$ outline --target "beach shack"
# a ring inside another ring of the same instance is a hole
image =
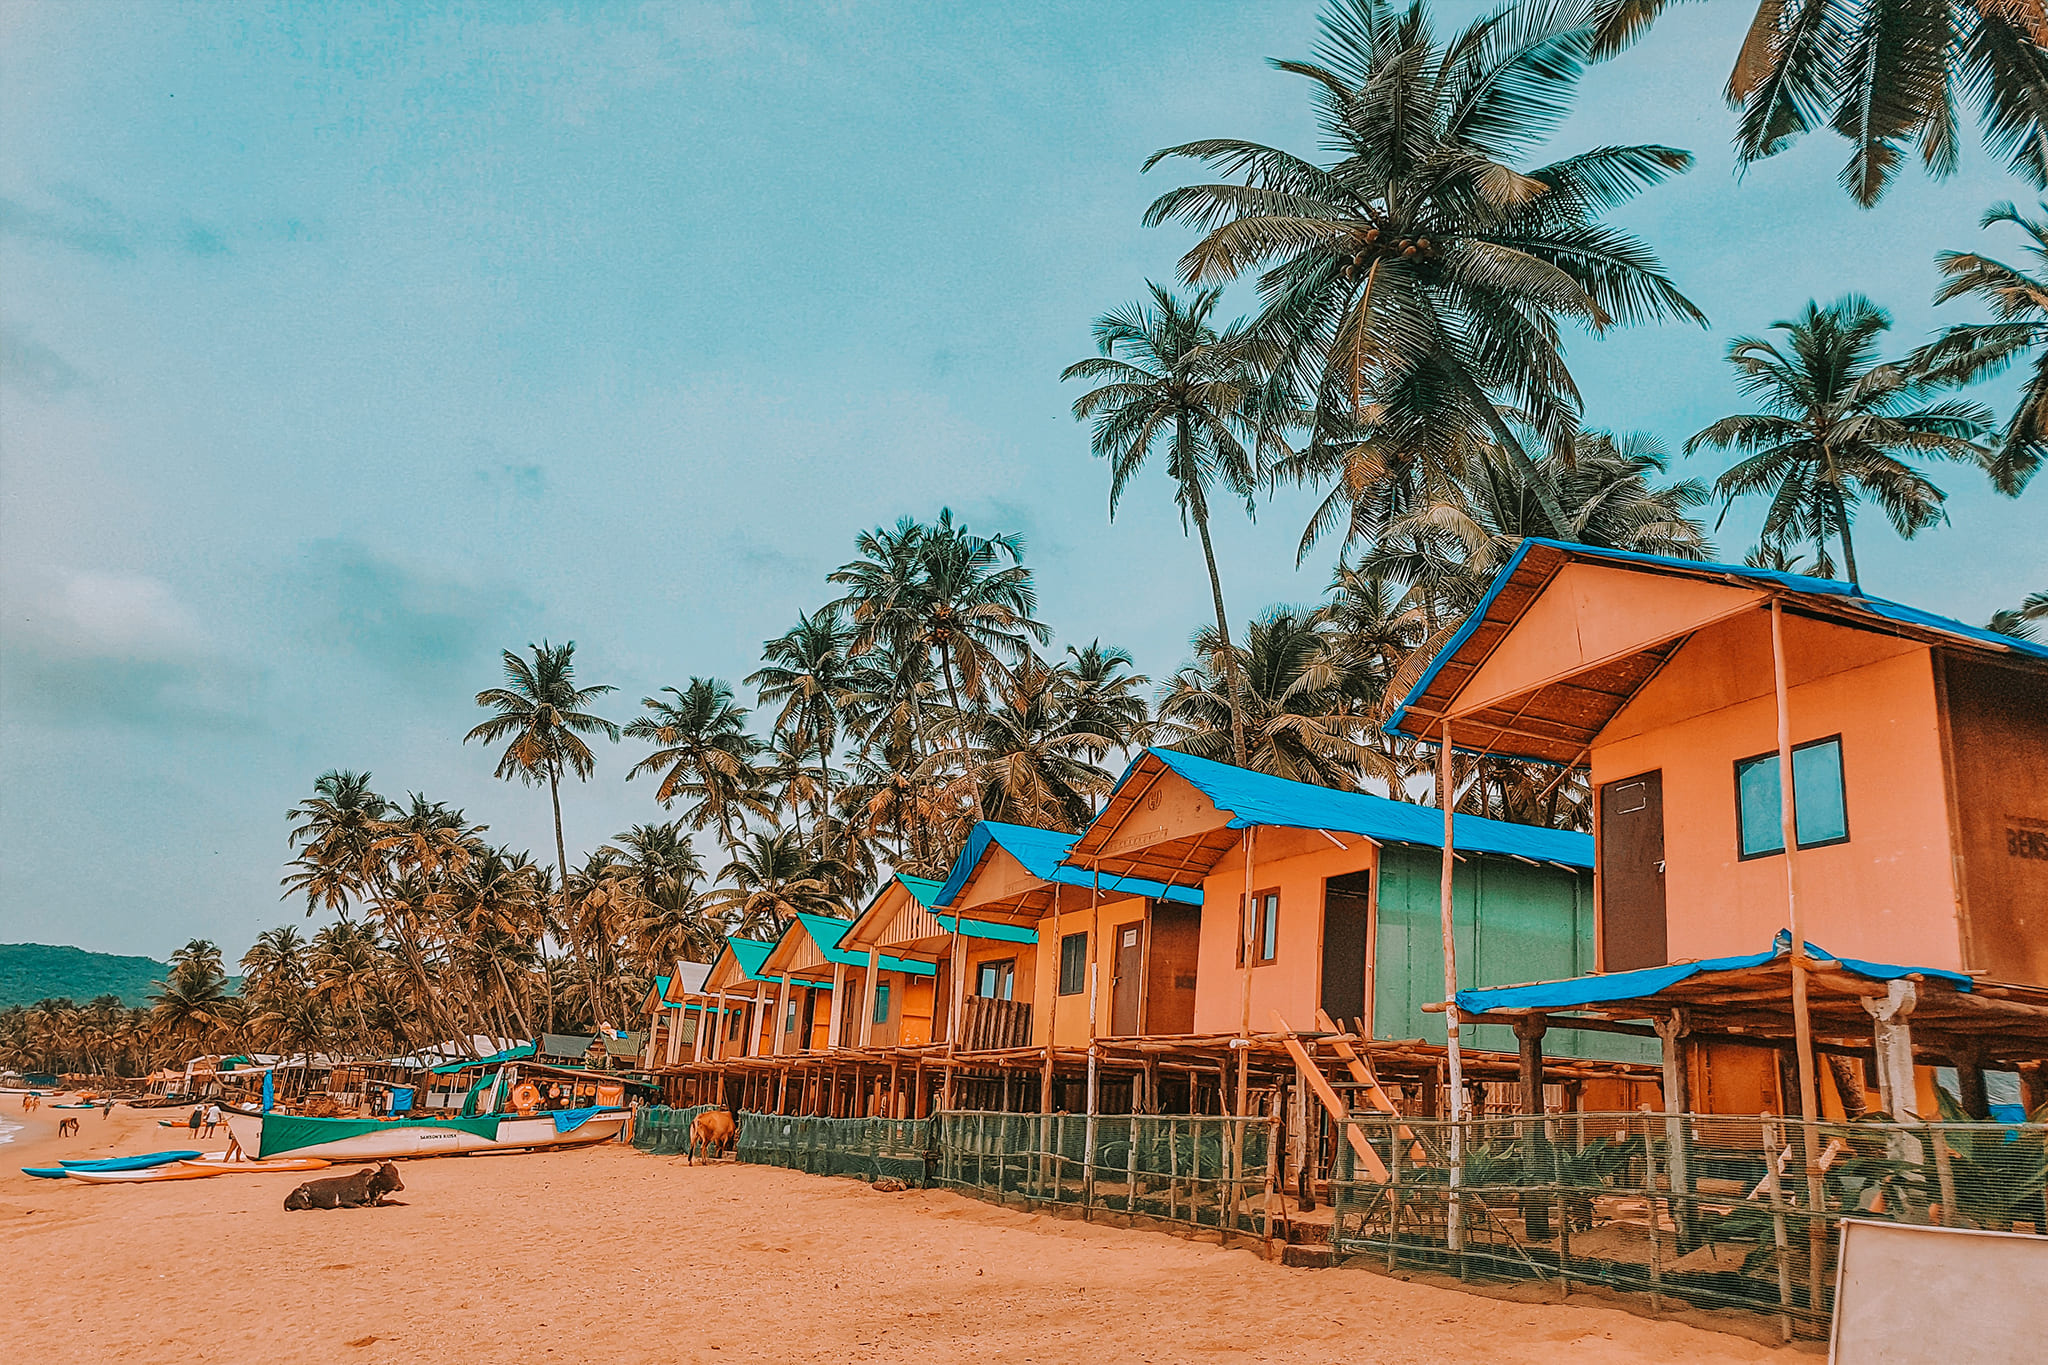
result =
[[[669,974],[656,976],[643,1002],[643,1014],[647,1021],[647,1036],[641,1064],[646,1069],[675,1065],[695,1049],[697,1035],[706,1007],[702,1000],[703,988],[711,970],[711,964],[677,960]]]
[[[1192,1032],[1195,989],[1195,947],[1202,895],[1199,888],[1115,875],[1102,876],[1067,863],[1077,834],[983,820],[975,827],[938,895],[938,926],[950,933],[957,966],[947,972],[959,1000],[960,1045],[972,1048],[1033,1046],[1084,1047],[1096,1036],[1174,1035]]]
[[[896,873],[889,877],[843,933],[838,948],[858,958],[858,965],[842,966],[846,988],[840,1032],[841,1046],[863,1048],[919,1047],[933,1042],[936,999],[937,957],[942,955],[946,932],[929,909],[942,886],[937,880]]]
[[[1760,569],[1641,555],[1531,538],[1523,543],[1390,720],[1391,730],[1461,751],[1533,759],[1589,771],[1594,798],[1596,969],[1609,974],[1753,953],[1787,930],[1788,989],[1804,993],[1820,964],[1804,945],[1822,943],[1835,961],[1913,964],[1975,982],[1959,998],[1993,1000],[2003,984],[2048,986],[2048,646],[1988,632],[1831,581]],[[1791,1112],[1774,1051],[1721,1041],[1709,1048],[1701,1094],[1720,1094],[1737,1110]],[[1983,1113],[1982,1068],[1996,1036],[1951,1028],[1943,1039],[1973,1112]],[[1809,1052],[1805,1009],[1791,1010],[1801,1052]],[[1523,970],[1523,981],[1577,975]]]
[[[772,991],[778,982],[760,970],[774,944],[768,941],[731,937],[725,939],[705,978],[699,1001],[719,1021],[716,1027],[700,1031],[692,1060],[720,1060],[762,1055],[768,1051],[766,1010],[773,1005]]]
[[[1445,998],[1441,905],[1443,816],[1433,807],[1301,783],[1169,750],[1152,749],[1127,769],[1099,816],[1066,856],[1072,866],[1199,891],[1201,908],[1195,928],[1191,1033],[1205,1036],[1316,1029],[1319,1015],[1369,1041],[1447,1042],[1440,1004]],[[1594,960],[1593,841],[1583,834],[1460,815],[1455,820],[1454,918],[1459,982],[1474,986],[1528,980],[1533,973],[1565,975],[1590,968]],[[1553,1040],[1557,1056],[1642,1061],[1653,1054],[1632,1041],[1590,1036]],[[1514,1054],[1519,1046],[1510,1029],[1483,1030],[1466,1045]],[[1119,929],[1108,950],[1131,953],[1142,941]],[[1132,974],[1119,964],[1112,980]]]
[[[859,1046],[859,1019],[856,1002],[865,997],[864,976],[870,965],[869,953],[844,947],[843,940],[854,921],[802,912],[794,917],[763,963],[762,971],[780,982],[775,1006],[781,1041],[778,1053],[818,1053]],[[929,978],[935,969],[927,962],[877,953],[873,963],[881,975],[899,980]]]

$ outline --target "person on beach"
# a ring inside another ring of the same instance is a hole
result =
[[[102,1103],[101,1109],[103,1121],[109,1116],[113,1107],[113,1102],[111,1098],[107,1098]]]
[[[211,1138],[217,1126],[223,1122],[222,1112],[217,1102],[211,1102],[206,1108],[204,1117],[205,1121],[205,1130],[203,1136]]]
[[[195,1106],[188,1119],[188,1127],[192,1137],[197,1139],[203,1120],[203,1108]]]

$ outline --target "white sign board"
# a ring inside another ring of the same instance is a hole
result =
[[[1842,1221],[1830,1361],[1837,1365],[2004,1365],[2043,1358],[2048,1340],[2048,1237],[1862,1220]]]

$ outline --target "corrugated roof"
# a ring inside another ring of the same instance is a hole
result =
[[[2048,661],[2048,642],[2028,641],[1994,632],[1904,604],[1864,594],[1855,584],[1748,566],[1686,560],[1529,536],[1499,570],[1475,609],[1438,653],[1389,718],[1385,728],[1422,738],[1428,726],[1411,726],[1414,710],[1433,712],[1435,708],[1421,705],[1453,662],[1469,671],[1488,655],[1497,638],[1467,649],[1483,626],[1495,637],[1534,599],[1535,592],[1523,587],[1498,618],[1491,617],[1505,590],[1521,574],[1539,585],[1548,581],[1558,565],[1576,559],[1693,578],[1716,579],[1802,599],[1806,608],[1823,618],[1888,633],[1935,637],[1935,641],[2031,661]],[[1547,753],[1530,748],[1526,755],[1556,761],[1574,746],[1561,738]],[[1494,743],[1493,752],[1516,752],[1512,747]],[[1630,694],[1642,680],[1631,678]]]
[[[1231,814],[1230,828],[1281,827],[1359,834],[1376,841],[1442,847],[1443,819],[1440,809],[1363,793],[1348,792],[1297,782],[1170,750],[1150,749],[1145,752],[1197,788],[1214,806]],[[1591,835],[1510,823],[1467,814],[1455,815],[1453,843],[1460,851],[1494,853],[1588,869],[1593,866],[1594,845]]]
[[[868,964],[868,954],[842,950],[838,945],[853,921],[799,912],[796,918],[816,944],[825,960],[834,964],[866,968]],[[877,960],[879,968],[921,976],[936,975],[935,964],[881,954]]]
[[[1030,874],[1047,881],[1080,887],[1094,886],[1093,873],[1066,864],[1064,859],[1080,835],[999,822],[978,821],[933,904],[951,905],[992,843],[1010,853]],[[1100,889],[1114,894],[1145,896],[1196,905],[1201,904],[1201,891],[1138,878],[1103,876]]]

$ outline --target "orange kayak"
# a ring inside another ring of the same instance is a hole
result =
[[[213,1173],[250,1173],[311,1171],[327,1167],[332,1163],[326,1159],[305,1157],[295,1158],[282,1157],[263,1160],[229,1159],[219,1154],[210,1154],[205,1157],[185,1160],[179,1164]]]
[[[68,1172],[69,1178],[89,1183],[140,1183],[158,1181],[206,1178],[223,1173],[216,1169],[193,1168],[189,1163],[179,1162],[175,1164],[144,1169],[120,1171],[92,1171],[75,1169]]]

